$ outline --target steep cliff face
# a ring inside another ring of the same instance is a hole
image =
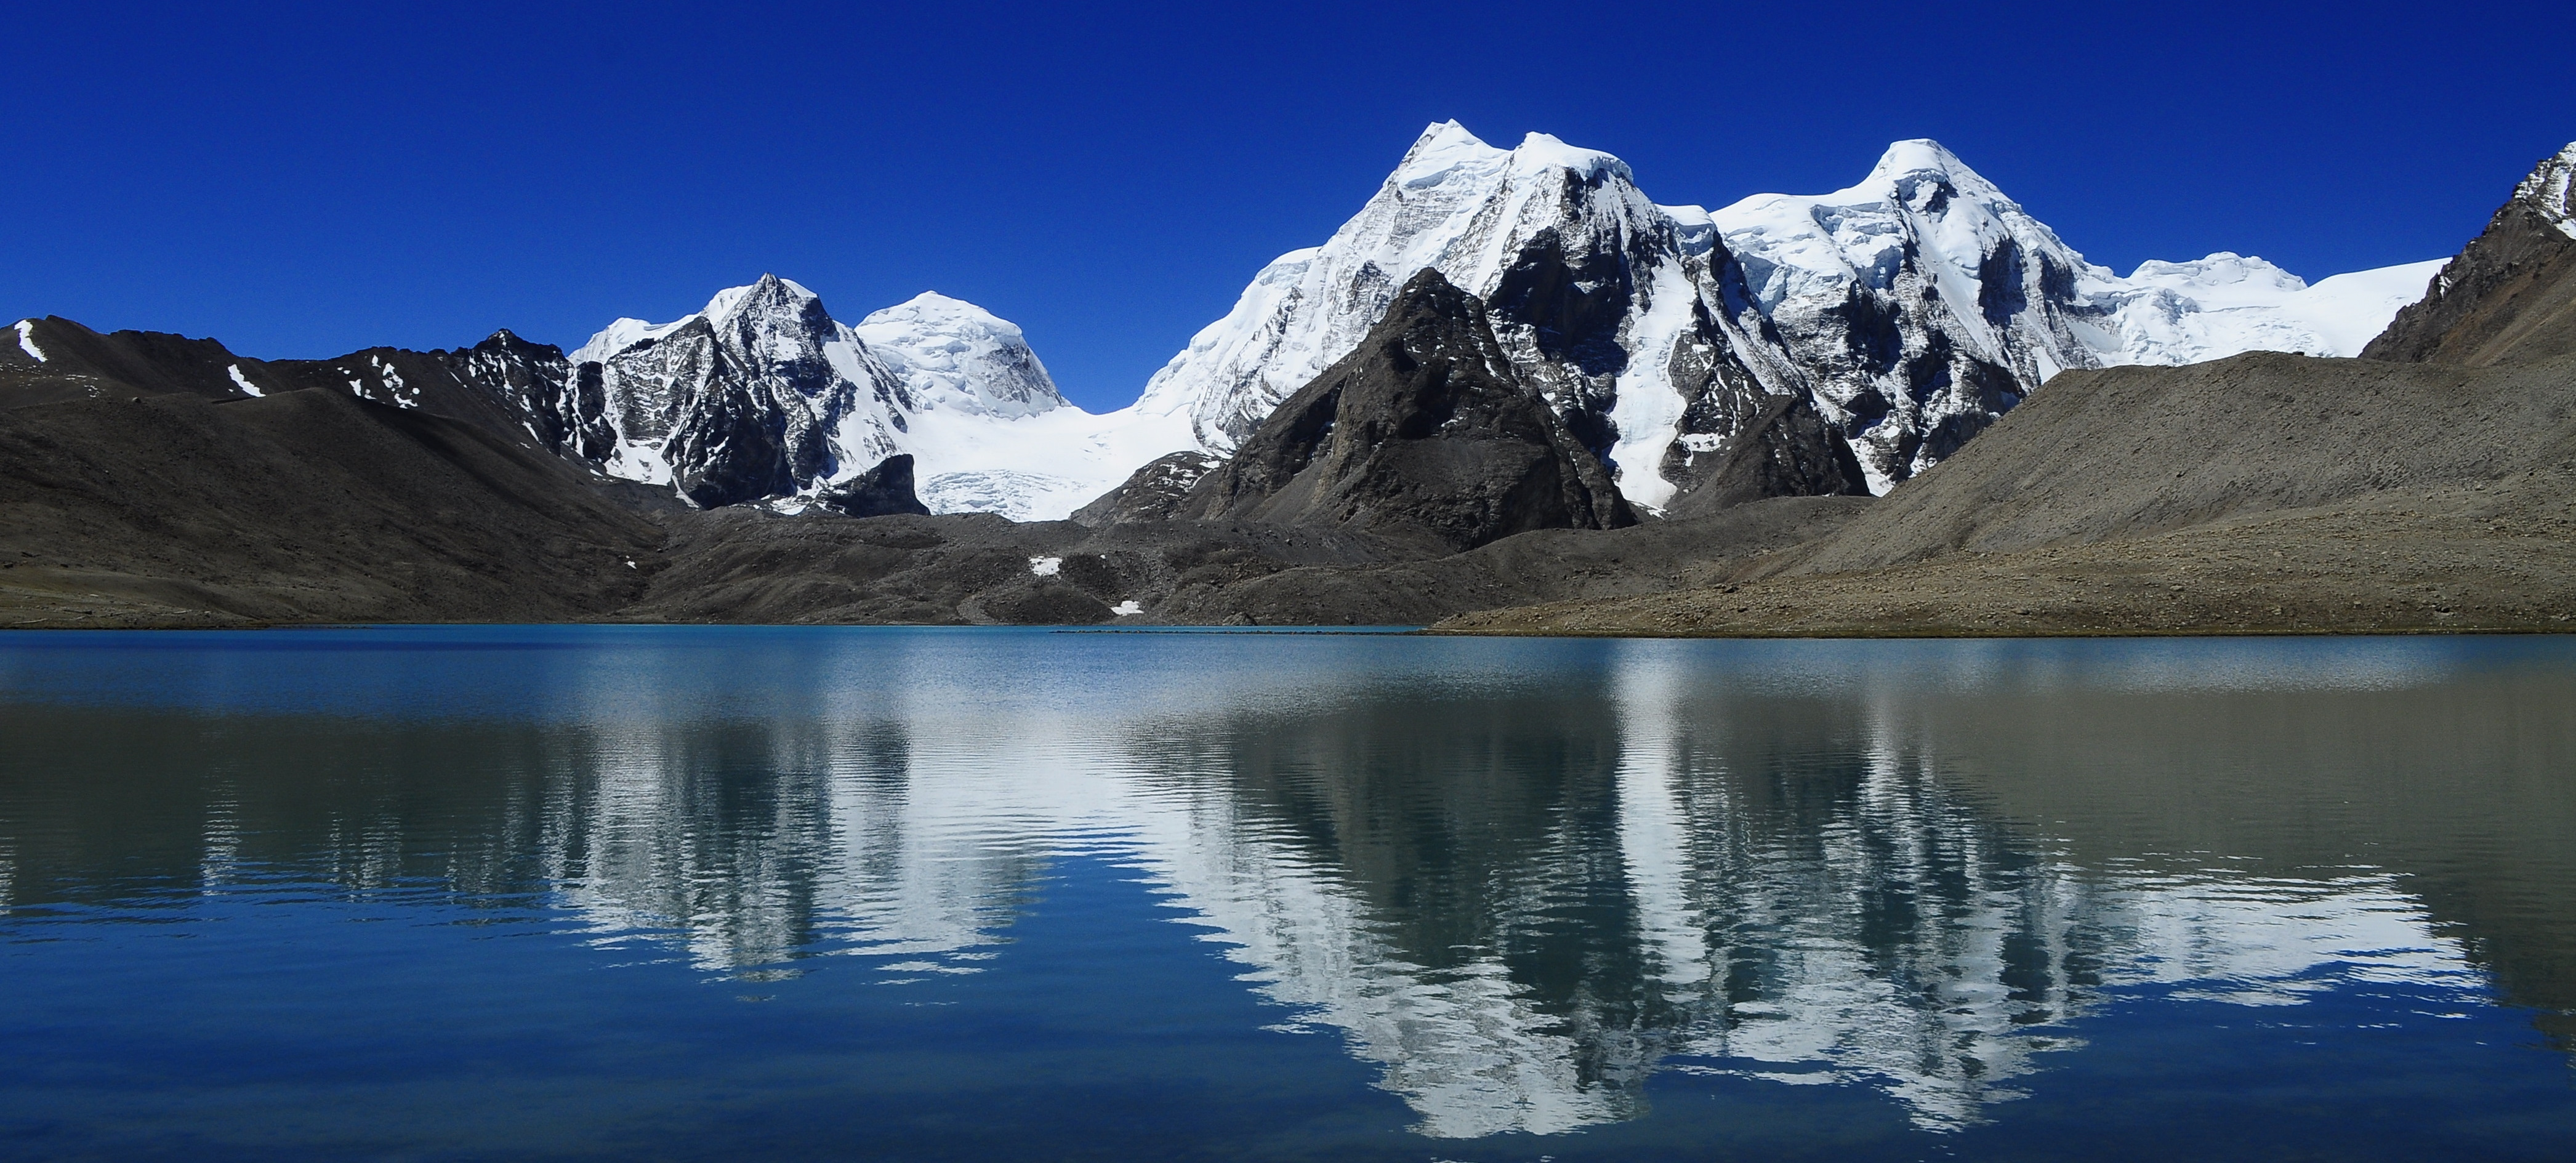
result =
[[[1478,301],[1429,268],[1413,275],[1360,344],[1273,411],[1227,462],[1193,487],[1178,516],[1328,527],[1369,533],[1434,552],[1462,550],[1534,528],[1618,528],[1635,520],[1602,466],[1517,372]]]
[[[2576,142],[2537,166],[2479,235],[2433,280],[2426,297],[2400,311],[2388,328],[2361,353],[2367,359],[2485,366],[2576,353]]]

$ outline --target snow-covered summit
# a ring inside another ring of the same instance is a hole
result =
[[[2323,356],[2356,356],[2402,307],[2421,298],[2430,280],[2449,260],[2434,260],[2337,275],[2312,284],[2261,258],[2221,251],[2198,261],[2142,263],[2130,276],[2096,292],[2096,303],[2102,308],[2100,361],[2105,364],[2187,364],[2252,350],[2273,350]]]
[[[621,318],[573,353],[567,389],[578,398],[559,410],[566,416],[596,416],[613,434],[613,451],[600,465],[610,475],[672,487],[699,505],[729,504],[792,495],[855,476],[895,451],[903,413],[913,407],[902,381],[845,326],[832,319],[814,292],[773,274],[718,293],[702,311],[662,325]]]
[[[2576,238],[2576,143],[2571,143],[2555,155],[2544,161],[2518,185],[2513,196],[2514,200],[2530,206],[2569,237]]]
[[[924,405],[999,416],[1028,415],[1066,405],[1062,396],[1018,327],[973,304],[929,291],[903,303],[871,313],[853,329],[859,338],[892,367]]]
[[[1228,453],[1284,399],[1358,344],[1406,280],[1429,267],[1480,299],[1514,368],[1607,463],[1631,503],[1658,510],[1695,484],[1698,465],[1767,400],[1803,395],[1852,448],[1876,492],[1933,465],[2061,370],[2130,363],[2183,363],[2261,348],[2349,356],[2423,291],[2436,262],[2306,281],[2263,259],[2226,252],[2187,262],[2145,262],[2125,278],[2090,261],[1949,149],[1927,138],[1892,142],[1858,184],[1823,195],[1757,194],[1715,211],[1650,200],[1620,158],[1533,132],[1506,150],[1449,121],[1427,126],[1360,210],[1319,246],[1287,252],[1261,270],[1230,309],[1152,376],[1135,406],[1099,416],[1068,405],[1017,327],[973,305],[931,292],[842,325],[807,287],[773,276],[717,293],[701,311],[666,324],[620,318],[572,354],[559,426],[597,428],[606,472],[675,487],[700,503],[793,502],[902,451],[915,455],[922,498],[935,511],[987,510],[1024,520],[1062,517],[1159,455],[1184,449]],[[2573,145],[2516,193],[2576,236]]]
[[[1286,253],[1258,274],[1227,316],[1203,330],[1147,383],[1139,410],[1189,417],[1196,440],[1208,451],[1229,451],[1283,399],[1354,347],[1407,279],[1430,267],[1486,303],[1497,333],[1523,377],[1538,386],[1561,411],[1596,421],[1578,431],[1612,462],[1630,499],[1659,505],[1675,491],[1661,467],[1690,403],[1673,390],[1676,374],[1698,386],[1714,377],[1741,391],[1757,379],[1734,358],[1733,313],[1702,298],[1708,279],[1690,268],[1707,250],[1708,229],[1692,232],[1639,191],[1624,161],[1534,132],[1509,151],[1488,145],[1452,120],[1427,127],[1370,200],[1321,247]]]

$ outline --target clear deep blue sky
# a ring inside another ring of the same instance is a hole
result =
[[[1401,4],[1160,6],[874,5],[491,5],[17,6],[7,19],[0,318],[61,313],[91,325],[212,335],[250,356],[316,358],[370,345],[459,346],[501,327],[569,347],[620,314],[666,321],[767,270],[805,282],[844,320],[934,288],[1018,321],[1071,397],[1091,409],[1120,406],[1277,253],[1320,242],[1367,198],[1425,123],[1453,117],[1496,145],[1535,130],[1622,156],[1659,202],[1720,205],[1757,191],[1824,192],[1858,180],[1890,139],[1938,137],[2093,259],[2117,268],[2228,249],[2260,254],[2308,277],[2452,254],[2536,160],[2576,136],[2564,7],[2472,4]]]

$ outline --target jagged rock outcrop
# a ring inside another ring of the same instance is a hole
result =
[[[1179,510],[1194,486],[1223,462],[1221,458],[1197,451],[1180,451],[1160,457],[1142,467],[1114,489],[1073,512],[1070,519],[1083,526],[1097,528],[1117,524],[1171,519]]]
[[[914,485],[914,458],[909,454],[894,454],[858,476],[816,494],[815,503],[822,508],[848,516],[863,518],[901,514],[928,515],[930,511],[917,497]]]
[[[1177,512],[1180,517],[1336,527],[1440,552],[1468,549],[1516,533],[1545,528],[1617,528],[1636,520],[1602,466],[1517,372],[1478,300],[1427,267],[1407,282],[1361,344],[1274,410],[1227,462],[1198,483]]]
[[[2480,234],[2433,280],[2426,297],[2400,311],[2387,329],[2361,353],[2365,359],[2486,366],[2506,362],[2525,362],[2576,352],[2576,143],[2572,143],[2527,176]]]
[[[660,326],[620,319],[573,355],[575,391],[597,396],[617,443],[600,466],[612,476],[669,486],[701,507],[788,496],[848,477],[900,450],[893,438],[911,402],[900,379],[825,311],[819,297],[791,282],[766,274],[757,283],[721,294],[700,313]]]

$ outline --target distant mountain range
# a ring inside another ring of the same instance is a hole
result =
[[[212,387],[256,394],[330,380],[366,398],[496,423],[613,477],[669,488],[693,505],[800,505],[899,452],[914,456],[921,500],[935,513],[989,511],[1018,520],[1060,519],[1165,453],[1229,454],[1282,400],[1352,349],[1408,279],[1429,268],[1480,299],[1511,362],[1643,512],[1661,512],[1700,484],[1712,453],[1772,399],[1804,400],[1824,421],[1809,439],[1844,441],[1874,493],[1931,466],[2064,368],[2196,362],[2254,349],[2352,356],[2431,281],[2439,260],[2337,276],[2312,286],[2262,260],[2224,253],[2188,263],[2147,262],[2125,279],[2092,264],[1937,142],[1896,142],[1857,186],[1821,196],[1756,195],[1714,212],[1651,202],[1619,159],[1534,134],[1510,151],[1489,146],[1452,121],[1428,128],[1366,206],[1321,246],[1284,255],[1258,274],[1234,307],[1152,377],[1135,406],[1094,416],[1066,403],[1016,325],[934,292],[845,325],[809,290],[775,275],[717,293],[702,311],[665,324],[620,318],[569,355],[501,333],[464,352],[363,351],[335,360],[274,362],[207,355]],[[18,323],[18,356],[95,348],[53,319]]]

